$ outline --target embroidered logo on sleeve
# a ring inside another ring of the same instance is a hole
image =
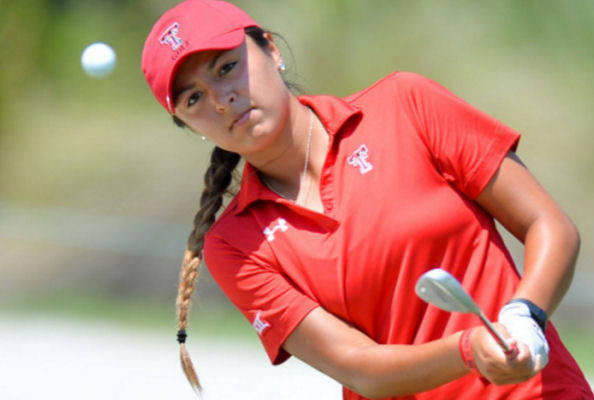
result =
[[[373,165],[368,161],[369,156],[368,154],[369,152],[367,146],[363,144],[353,152],[347,159],[348,164],[355,167],[359,167],[359,172],[363,175],[368,173],[373,169]]]
[[[270,227],[266,227],[263,231],[264,234],[269,242],[273,241],[275,238],[275,232],[279,230],[283,232],[287,231],[289,226],[286,220],[282,218],[278,218],[272,223]]]
[[[260,336],[261,336],[264,331],[269,327],[271,326],[270,324],[261,318],[261,311],[258,311],[252,324],[253,327]]]

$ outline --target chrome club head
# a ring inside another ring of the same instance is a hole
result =
[[[481,314],[480,310],[474,301],[460,284],[455,277],[441,269],[437,268],[429,271],[424,274],[418,279],[415,289],[417,295],[425,301],[441,309],[448,311],[455,311],[465,313]]]
[[[446,271],[438,268],[427,271],[418,280],[415,287],[416,294],[425,301],[443,310],[465,313],[472,313],[478,316],[487,328],[490,333],[502,348],[506,354],[515,355],[517,350],[509,344],[507,340],[497,331],[493,325],[455,277]]]

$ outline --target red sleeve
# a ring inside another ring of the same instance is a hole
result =
[[[520,134],[487,114],[473,107],[443,87],[427,78],[411,73],[398,73],[396,81],[397,91],[408,109],[412,121],[432,156],[436,167],[444,178],[471,199],[476,198],[494,175],[508,151],[516,149]]]
[[[267,265],[261,260],[256,260],[236,249],[219,236],[213,235],[207,235],[205,240],[204,251],[205,262],[211,274],[228,297],[244,315],[252,325],[258,334],[273,364],[279,364],[289,358],[290,354],[282,349],[282,345],[289,335],[297,326],[318,304],[299,290],[273,267]]]

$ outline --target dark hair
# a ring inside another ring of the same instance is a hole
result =
[[[182,264],[176,304],[177,308],[178,340],[180,344],[180,354],[182,366],[188,380],[195,390],[199,391],[201,387],[185,344],[186,330],[191,303],[191,298],[199,272],[198,268],[202,258],[202,253],[205,235],[215,221],[216,215],[223,203],[224,195],[229,192],[229,186],[232,181],[233,173],[240,160],[239,154],[227,151],[216,146],[212,152],[209,166],[204,177],[204,187],[200,200],[199,210],[194,218],[194,227],[187,240],[187,249]],[[269,41],[265,35],[266,31],[258,27],[249,27],[244,30],[262,49],[267,49]],[[173,114],[173,122],[180,127],[186,127],[185,123]]]

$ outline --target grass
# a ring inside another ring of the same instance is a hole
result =
[[[590,379],[594,379],[594,353],[592,344],[593,334],[593,330],[583,325],[574,324],[570,325],[556,325],[560,335],[563,341],[584,372]]]

